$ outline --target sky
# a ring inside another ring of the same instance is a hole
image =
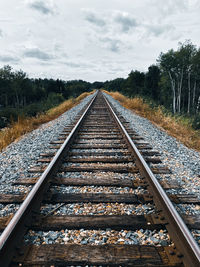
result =
[[[155,64],[161,52],[167,52],[170,48],[177,49],[178,43],[190,39],[195,46],[200,47],[200,0],[195,0],[0,0],[0,69],[5,65],[11,65],[15,71],[22,69],[31,78],[49,78],[66,80],[81,79],[89,82],[110,80],[121,77],[126,78],[132,70],[147,71],[150,65]]]

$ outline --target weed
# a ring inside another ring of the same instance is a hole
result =
[[[93,93],[95,91],[88,93],[83,93],[75,99],[73,98],[70,99],[65,101],[56,107],[52,108],[46,112],[42,113],[43,114],[38,114],[34,117],[29,117],[19,116],[17,121],[16,122],[12,121],[10,127],[3,128],[0,132],[0,151],[14,141],[23,135],[37,128],[42,124],[50,121],[56,118],[74,106],[80,103],[81,100],[87,96]]]
[[[164,130],[170,135],[174,137],[188,147],[200,151],[200,130],[196,130],[192,128],[192,123],[191,119],[181,116],[173,116],[170,114],[165,112],[163,107],[159,106],[154,108],[149,105],[145,103],[143,99],[139,97],[133,98],[129,98],[124,96],[118,92],[110,92],[104,91],[115,99],[119,101],[123,106],[135,112],[135,113],[148,119],[154,124],[160,127]]]

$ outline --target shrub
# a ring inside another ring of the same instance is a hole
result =
[[[78,98],[74,99],[69,99],[65,101],[61,104],[56,107],[54,107],[47,111],[42,113],[43,114],[38,113],[36,117],[26,117],[22,114],[23,115],[18,116],[17,121],[11,121],[11,126],[0,131],[0,151],[12,142],[24,134],[29,132],[38,127],[43,123],[44,123],[56,118],[63,113],[71,108],[75,105],[79,103],[85,97],[95,92],[93,90],[92,92],[88,93],[81,94]],[[35,104],[35,108],[36,110],[39,106],[41,111],[42,103],[39,103],[37,107]],[[60,96],[54,98],[55,101],[61,100]],[[32,106],[34,104],[28,106]]]
[[[196,116],[191,124],[191,117],[176,115],[178,116],[173,116],[165,110],[162,106],[152,107],[140,97],[130,98],[124,96],[117,92],[110,92],[104,91],[115,99],[119,101],[124,107],[128,108],[133,111],[137,114],[146,118],[156,125],[160,127],[167,132],[167,133],[183,143],[188,147],[196,149],[200,152],[200,131],[197,129],[200,129],[200,115]]]
[[[192,122],[192,127],[197,130],[200,129],[200,115],[199,114],[195,116]]]

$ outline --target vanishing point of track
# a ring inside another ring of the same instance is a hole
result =
[[[155,163],[160,161],[149,148],[135,132],[129,129],[127,124],[113,109],[101,92],[97,92],[73,127],[67,127],[61,135],[59,140],[55,142],[53,148],[59,147],[57,153],[44,154],[40,162],[44,163],[32,171],[43,174],[39,177],[18,181],[18,184],[35,185],[23,202],[23,196],[0,196],[0,203],[23,203],[8,224],[5,218],[0,221],[1,228],[7,225],[0,238],[0,266],[64,266],[79,265],[124,266],[200,266],[200,250],[187,227],[171,203],[178,200],[177,196],[168,197],[153,173],[166,173],[168,169],[152,167],[147,163]],[[23,237],[29,229],[60,230],[64,228],[75,229],[104,229],[108,228],[115,229],[155,229],[161,226],[167,230],[174,244],[166,247],[159,246],[109,244],[100,246],[69,244],[29,245],[23,244]],[[157,210],[155,214],[143,216],[123,215],[59,216],[41,216],[40,211],[41,203],[64,203],[88,202],[95,203],[105,202],[134,203],[154,203]],[[112,186],[137,188],[139,186],[148,189],[148,194],[138,195],[127,193],[123,194],[105,193],[52,193],[50,187],[55,184],[70,186]],[[102,179],[82,178],[63,178],[57,173],[74,172],[84,172],[92,174],[99,172],[109,173],[109,171],[116,173],[116,177],[102,176]],[[117,173],[135,173],[141,177],[133,181],[126,179],[117,178]],[[114,152],[120,147],[124,152]],[[130,167],[122,163],[132,163]],[[110,149],[110,152],[104,152],[104,149]],[[100,140],[108,140],[106,144]],[[67,162],[72,164],[66,166]]]

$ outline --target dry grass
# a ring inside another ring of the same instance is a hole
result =
[[[18,118],[18,121],[16,122],[11,123],[10,127],[4,129],[0,131],[0,151],[11,143],[16,140],[23,135],[37,128],[42,124],[50,121],[56,118],[74,106],[80,103],[82,99],[89,95],[93,93],[95,91],[88,93],[84,93],[74,99],[74,98],[65,101],[61,104],[60,105],[49,110],[43,114],[39,114],[38,116],[30,118]]]
[[[163,129],[170,135],[174,137],[185,145],[190,148],[197,149],[195,150],[200,151],[200,131],[192,129],[191,124],[183,118],[179,117],[173,117],[164,113],[161,107],[151,108],[148,104],[144,103],[143,98],[128,98],[117,92],[110,92],[104,91],[117,100],[125,107],[133,111],[137,114],[146,118],[159,127]]]

